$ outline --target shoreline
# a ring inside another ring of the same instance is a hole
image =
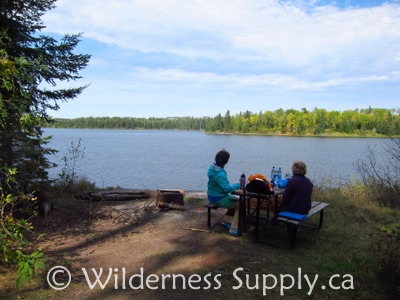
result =
[[[333,133],[317,134],[319,135],[309,134],[301,134],[303,135],[296,134],[274,133],[256,133],[258,132],[251,133],[229,132],[214,132],[202,130],[188,129],[151,129],[137,128],[133,129],[125,128],[103,128],[65,127],[53,127],[43,127],[44,130],[49,129],[70,129],[77,130],[75,129],[84,130],[109,130],[144,131],[190,131],[203,132],[204,134],[215,135],[226,135],[249,136],[254,136],[277,137],[300,138],[304,137],[323,138],[360,138],[364,139],[373,138],[400,138],[400,136],[395,135],[393,136],[389,136],[381,134],[351,134]]]
[[[236,133],[228,132],[208,132],[204,131],[205,134],[224,135],[234,135],[253,136],[257,136],[280,137],[285,137],[296,138],[296,137],[300,138],[304,137],[327,138],[399,138],[399,136],[388,136],[380,134],[368,134],[364,135],[350,134],[318,134],[320,135],[306,134],[301,135],[293,134],[271,133],[244,133],[234,132]]]

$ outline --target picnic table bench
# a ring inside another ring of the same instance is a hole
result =
[[[244,189],[235,190],[232,194],[240,197],[235,201],[239,202],[239,209],[240,213],[239,218],[239,234],[241,234],[245,226],[246,220],[247,215],[250,214],[250,202],[246,200],[250,198],[257,198],[257,208],[261,207],[261,201],[264,200],[272,201],[273,197],[275,200],[275,209],[276,205],[277,197],[283,193],[283,189],[279,189],[269,194],[259,194],[245,191]],[[221,207],[216,204],[211,203],[207,202],[209,203],[203,205],[207,210],[207,221],[208,229],[212,229],[213,227],[211,220],[211,211],[216,210]],[[256,218],[257,225],[256,228],[258,228],[259,209],[254,209],[257,213]],[[269,204],[267,212],[269,217]]]
[[[207,221],[208,229],[210,229],[210,231],[213,227],[211,220],[211,210],[217,210],[219,208],[225,208],[215,204],[211,203],[207,203],[203,205],[206,209],[207,207]],[[227,209],[226,207],[225,209]]]
[[[290,247],[291,249],[294,245],[297,233],[298,226],[308,227],[313,228],[319,229],[322,227],[323,223],[324,209],[329,205],[328,203],[313,201],[312,206],[310,210],[307,215],[299,214],[288,212],[283,211],[278,214],[277,221],[282,222],[289,224],[293,224],[294,228],[293,232],[291,233],[290,242]],[[319,213],[320,217],[318,226],[313,226],[308,224],[302,223],[304,222],[312,217]]]

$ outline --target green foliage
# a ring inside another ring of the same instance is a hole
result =
[[[84,158],[84,149],[81,149],[81,139],[79,139],[77,144],[76,146],[72,140],[71,145],[67,152],[62,158],[63,163],[63,167],[59,175],[59,180],[66,185],[75,184],[73,183],[77,180],[76,167],[80,160]]]
[[[220,114],[213,118],[207,120],[206,130],[212,132],[252,133],[258,134],[318,135],[341,134],[362,136],[367,134],[372,135],[400,135],[400,119],[399,110],[389,109],[373,109],[373,108],[341,112],[337,111],[331,111],[316,108],[311,112],[304,108],[300,111],[294,109],[270,111],[260,112],[258,114],[247,111],[233,116],[228,112],[223,119]]]
[[[53,195],[62,197],[66,196],[70,196],[75,194],[88,192],[96,190],[96,187],[94,183],[90,182],[87,178],[83,177],[77,177],[74,182],[71,182],[67,183],[59,179],[54,182],[51,186],[51,191]]]
[[[76,146],[72,140],[70,147],[67,151],[62,157],[63,165],[61,171],[58,175],[58,179],[53,183],[52,187],[53,191],[57,194],[72,194],[82,192],[86,192],[95,189],[95,185],[87,180],[86,178],[79,178],[77,171],[77,167],[81,164],[84,157],[84,149],[81,145],[81,139],[79,139]]]
[[[370,201],[378,203],[384,206],[400,208],[400,146],[400,138],[392,138],[386,143],[382,156],[378,156],[375,147],[369,147],[366,157],[357,161],[355,165],[360,177],[366,193]]]
[[[80,78],[79,71],[85,67],[90,59],[89,55],[76,54],[73,52],[80,40],[80,35],[65,35],[60,42],[48,36],[38,35],[39,31],[43,28],[41,17],[47,11],[54,8],[55,0],[31,1],[16,0],[0,2],[0,93],[0,171],[5,172],[7,168],[17,168],[16,185],[7,186],[3,177],[0,183],[4,191],[12,193],[17,190],[25,192],[38,181],[45,181],[47,177],[47,169],[51,166],[46,158],[47,154],[51,154],[53,150],[45,148],[49,138],[43,138],[42,125],[52,121],[48,115],[48,110],[58,110],[60,102],[67,101],[74,98],[84,90],[86,86],[74,88],[57,88],[58,82],[76,80]]]
[[[25,283],[29,283],[34,275],[39,271],[44,269],[44,263],[43,252],[39,251],[35,251],[29,253],[30,244],[26,238],[26,234],[33,229],[32,225],[23,217],[16,217],[26,214],[30,215],[33,213],[29,209],[29,205],[26,207],[22,205],[33,201],[32,199],[24,195],[15,196],[2,194],[0,198],[0,263],[3,263],[9,266],[14,265],[18,266],[17,274],[19,275],[16,283],[18,288]]]
[[[393,293],[399,295],[400,295],[400,223],[394,223],[384,226],[380,226],[380,230],[383,234],[380,235],[372,246],[374,257],[380,267],[377,271],[379,276],[389,283],[393,288]]]
[[[46,126],[56,128],[98,128],[121,129],[170,129],[193,130],[204,130],[208,132],[265,134],[273,135],[278,134],[295,135],[299,136],[306,135],[334,135],[375,136],[400,135],[400,110],[378,109],[373,108],[341,112],[315,108],[312,112],[304,108],[300,111],[294,109],[270,111],[255,113],[248,111],[234,115],[228,110],[223,117],[220,113],[214,117],[205,117],[199,118],[189,117],[157,118],[99,117],[93,117],[69,119],[55,119],[53,123]]]
[[[139,118],[117,117],[85,117],[87,118],[65,119],[54,119],[54,122],[45,125],[48,127],[55,128],[98,128],[103,129],[107,128],[118,129],[163,129],[167,130],[171,129],[194,130],[205,130],[206,123],[209,118],[180,117],[158,118]]]
[[[331,273],[342,274],[346,272],[354,275],[357,288],[355,296],[349,298],[359,299],[370,298],[372,291],[376,291],[379,299],[383,294],[385,299],[397,299],[400,294],[399,274],[400,266],[400,225],[399,221],[400,211],[396,208],[383,207],[374,202],[369,201],[369,195],[360,183],[349,184],[344,187],[330,188],[318,186],[312,191],[314,200],[326,202],[331,204],[326,213],[323,227],[318,237],[319,240],[322,235],[326,235],[326,240],[322,243],[324,251],[323,257],[327,257],[325,266],[318,259],[315,263],[318,268],[331,268]],[[315,255],[322,254],[318,250]]]
[[[392,138],[384,145],[383,157],[377,157],[375,148],[370,147],[368,154],[365,159],[361,159],[355,164],[361,177],[361,184],[364,197],[371,203],[376,204],[385,208],[390,208],[394,209],[394,215],[398,212],[400,205],[400,138]],[[382,219],[377,223],[382,223],[378,226],[379,234],[372,241],[371,249],[373,261],[378,266],[377,274],[393,288],[392,293],[400,296],[400,223],[387,222]]]
[[[31,200],[25,194],[37,184],[47,182],[47,169],[52,166],[45,157],[55,151],[45,148],[50,137],[43,137],[42,125],[51,121],[47,110],[58,110],[60,102],[67,101],[74,98],[84,90],[86,86],[74,88],[56,88],[59,82],[80,79],[79,71],[87,66],[90,56],[73,53],[80,40],[80,35],[65,35],[60,42],[48,36],[39,35],[40,30],[44,27],[41,18],[43,14],[54,7],[55,0],[28,1],[15,0],[13,1],[0,1],[0,166],[0,262],[10,266],[18,265],[18,286],[29,281],[38,270],[44,267],[42,251],[29,252],[30,245],[27,241],[26,234],[33,229],[28,220],[33,214]]]
[[[17,249],[18,261],[18,270],[17,272],[19,276],[16,283],[17,287],[19,287],[23,284],[31,281],[32,276],[40,270],[44,270],[45,266],[43,258],[44,254],[40,251],[35,251],[30,254],[25,254],[18,250]]]
[[[387,235],[398,239],[399,237],[400,239],[400,223],[393,223],[388,225],[382,226],[380,227],[380,231],[386,234]],[[400,255],[400,250],[399,253]],[[400,265],[399,266],[400,268]]]

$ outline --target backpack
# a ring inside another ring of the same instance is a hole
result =
[[[274,192],[271,185],[270,184],[267,179],[265,180],[257,178],[256,178],[252,180],[246,185],[246,191],[254,193],[263,194],[273,194]]]

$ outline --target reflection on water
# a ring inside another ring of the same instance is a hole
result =
[[[49,171],[51,177],[55,177],[62,167],[61,157],[67,154],[72,142],[76,146],[81,139],[81,150],[84,150],[84,158],[78,161],[77,172],[80,177],[84,176],[100,187],[120,186],[124,188],[141,189],[168,189],[205,190],[207,182],[206,170],[213,161],[216,153],[223,147],[231,153],[231,158],[226,168],[230,182],[236,182],[244,171],[246,175],[261,173],[270,178],[271,166],[282,167],[284,174],[290,170],[293,160],[303,160],[308,165],[308,177],[317,184],[326,184],[335,185],[358,176],[353,164],[359,159],[365,158],[368,145],[380,145],[384,139],[342,138],[285,137],[226,135],[212,135],[196,131],[99,130],[87,129],[46,129],[44,134],[54,136],[48,147],[59,150],[59,154],[49,157],[51,161],[59,164],[58,168]]]

